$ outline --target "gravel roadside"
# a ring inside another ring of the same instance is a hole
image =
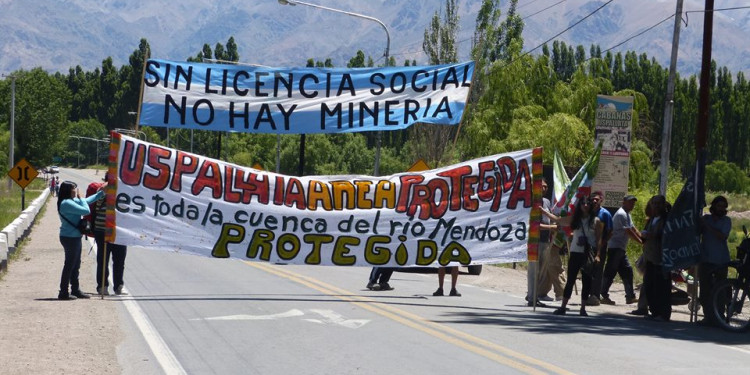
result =
[[[64,255],[58,238],[60,222],[55,206],[56,198],[50,197],[43,214],[38,216],[15,261],[11,262],[0,283],[0,369],[3,374],[120,374],[121,370],[116,353],[116,347],[123,339],[115,303],[110,299],[101,300],[98,296],[72,301],[58,301],[57,296]],[[88,293],[94,292],[95,284],[93,277],[96,264],[92,253],[83,256],[80,273],[81,289]],[[84,253],[88,253],[88,246],[84,245]]]

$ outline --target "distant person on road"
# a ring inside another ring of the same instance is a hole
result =
[[[61,276],[58,300],[73,300],[77,298],[91,298],[80,290],[79,279],[82,246],[81,241],[82,234],[78,228],[78,224],[82,220],[82,216],[90,213],[89,205],[103,196],[104,192],[100,189],[97,193],[86,199],[82,198],[76,184],[66,180],[59,187],[57,207],[61,222],[59,238],[64,250],[65,259]],[[70,284],[70,293],[67,289]]]
[[[630,213],[633,209],[637,200],[636,196],[630,195],[626,195],[623,199],[622,205],[615,214],[613,218],[613,228],[612,235],[607,244],[607,259],[603,274],[603,282],[601,296],[601,303],[612,305],[616,303],[609,298],[609,290],[614,280],[615,275],[619,274],[625,289],[626,304],[631,304],[638,301],[634,292],[633,281],[634,274],[627,255],[626,250],[629,239],[632,239],[642,245],[640,234],[634,227]]]
[[[732,227],[731,219],[727,216],[728,200],[723,196],[716,196],[710,204],[709,213],[703,216],[701,222],[702,239],[701,260],[698,267],[699,277],[699,298],[705,318],[698,323],[704,325],[716,325],[715,316],[711,312],[713,307],[711,292],[714,286],[728,277],[728,265],[730,261],[730,255],[727,240]]]
[[[603,231],[603,224],[593,211],[593,204],[589,198],[584,196],[577,201],[573,215],[561,218],[552,214],[545,210],[541,211],[561,226],[570,226],[573,231],[573,236],[571,242],[567,278],[561,307],[552,312],[556,315],[566,315],[567,305],[572,294],[579,270],[581,273],[582,287],[581,294],[581,304],[579,315],[588,316],[586,309],[592,282],[592,276],[582,269],[587,260],[586,249],[587,245],[595,255],[595,264],[600,261],[596,247],[601,243],[601,238]]]
[[[60,185],[59,176],[56,176],[55,179],[55,195],[58,196],[59,196]]]
[[[56,188],[56,180],[53,176],[50,180],[50,192],[53,197],[56,196],[57,189]]]
[[[113,279],[114,293],[122,296],[124,283],[123,279],[127,250],[127,246],[107,242],[105,243],[106,217],[106,198],[103,196],[94,203],[94,209],[92,213],[93,230],[97,248],[97,270],[96,274],[97,292],[100,295],[109,295],[109,259],[112,258]],[[110,173],[106,173],[102,180],[106,182],[111,182]],[[102,288],[102,276],[104,279],[104,285]]]
[[[459,297],[462,295],[457,291],[456,287],[459,270],[457,266],[451,267],[438,267],[438,277],[439,287],[433,294],[433,296],[444,296],[444,290],[443,288],[446,269],[450,269],[451,275],[451,289],[449,295]]]

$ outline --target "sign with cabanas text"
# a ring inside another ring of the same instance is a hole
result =
[[[456,125],[460,122],[469,92],[474,66],[473,62],[445,65],[372,68],[272,68],[225,64],[210,64],[152,59],[146,62],[140,117],[140,125],[175,128],[238,132],[286,134],[333,133],[405,129],[416,122],[447,125]]]
[[[525,260],[534,230],[529,220],[534,201],[532,190],[533,167],[541,171],[541,149],[526,150],[480,158],[437,169],[376,177],[360,175],[294,177],[245,167],[115,134],[110,151],[110,172],[118,178],[108,189],[108,239],[118,244],[214,257],[314,265],[363,266],[426,266],[515,262]]]

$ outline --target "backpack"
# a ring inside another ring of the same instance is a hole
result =
[[[96,214],[96,202],[89,204],[90,214],[83,216],[83,219],[88,221],[91,223],[90,228],[94,229],[95,218]],[[100,188],[105,183],[99,182],[93,182],[88,185],[86,192],[86,198],[96,194]]]

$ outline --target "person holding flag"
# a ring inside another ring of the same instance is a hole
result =
[[[699,298],[704,314],[704,319],[698,322],[701,325],[716,325],[715,316],[708,312],[713,308],[711,292],[714,286],[721,281],[727,278],[730,255],[727,240],[732,227],[731,219],[727,216],[728,200],[723,196],[716,196],[710,204],[709,213],[703,216],[701,222],[702,237],[701,246],[701,261],[698,268],[700,284]]]

